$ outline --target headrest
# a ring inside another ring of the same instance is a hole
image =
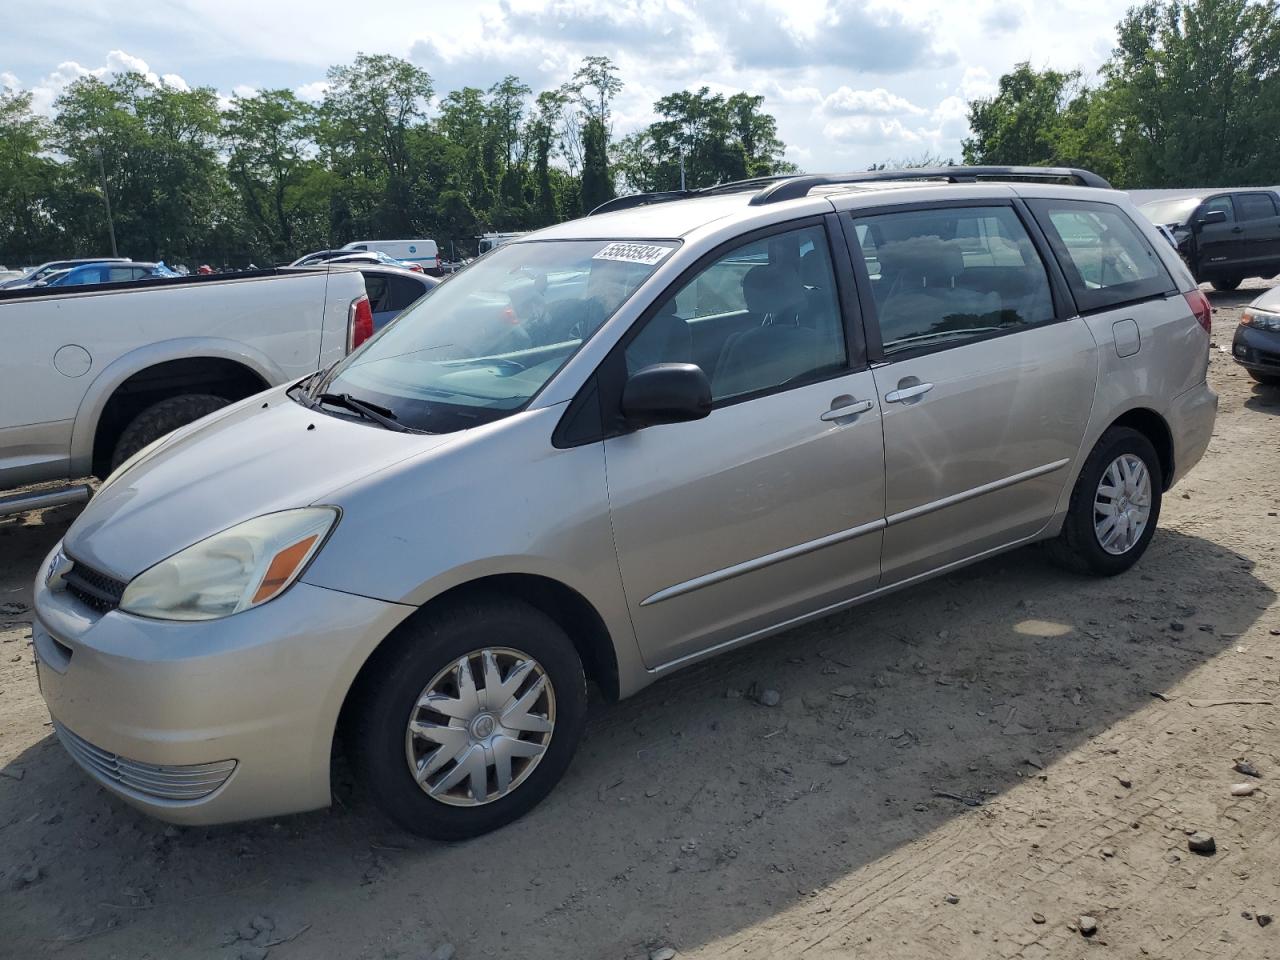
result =
[[[777,315],[796,310],[804,304],[804,288],[797,269],[777,264],[763,264],[751,268],[743,278],[742,288],[745,305],[750,313]]]
[[[877,252],[882,274],[901,275],[913,285],[932,286],[949,286],[952,279],[964,271],[963,253],[957,245],[933,236],[917,236],[905,240],[887,243],[879,247]]]

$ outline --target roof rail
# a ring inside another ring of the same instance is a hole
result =
[[[631,194],[606,201],[590,211],[589,216],[633,208],[645,205],[695,197],[747,191],[765,187],[780,182],[795,179],[793,174],[765,176],[727,182],[703,188]]]
[[[943,180],[953,183],[988,181],[1023,182],[1048,181],[1061,181],[1073,185],[1111,189],[1111,184],[1103,178],[1087,170],[1072,168],[1021,166],[947,166],[941,167],[870,171],[830,175],[804,175],[788,177],[763,189],[750,200],[750,205],[764,205],[807,196],[812,189],[822,186],[848,184],[924,180]]]

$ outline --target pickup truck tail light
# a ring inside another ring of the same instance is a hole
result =
[[[1201,327],[1205,330],[1206,334],[1211,334],[1212,316],[1212,306],[1206,295],[1198,288],[1183,294],[1186,300]]]
[[[348,317],[347,346],[348,353],[358,347],[372,336],[374,327],[371,307],[368,295],[363,295],[351,302]]]

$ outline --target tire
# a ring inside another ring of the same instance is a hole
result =
[[[118,439],[109,466],[113,470],[135,453],[152,442],[175,430],[207,415],[229,404],[229,400],[220,396],[205,394],[189,394],[167,398],[145,409],[131,420]]]
[[[1152,444],[1145,435],[1129,427],[1112,427],[1103,434],[1085,462],[1072,493],[1067,514],[1061,534],[1048,544],[1050,553],[1057,562],[1075,572],[1100,576],[1113,576],[1128,570],[1145,552],[1155,531],[1159,517],[1164,479],[1160,461]],[[1149,511],[1140,533],[1132,544],[1118,553],[1112,551],[1123,545],[1124,533],[1109,551],[1101,541],[1095,519],[1105,520],[1105,514],[1095,514],[1095,501],[1115,500],[1101,496],[1100,486],[1109,469],[1122,457],[1136,457],[1145,469],[1149,480]]]
[[[560,780],[572,759],[585,724],[587,698],[583,666],[569,636],[548,616],[523,602],[496,597],[452,605],[412,617],[377,651],[356,683],[345,744],[353,770],[380,809],[406,831],[439,840],[457,840],[477,836],[511,823],[535,807]],[[535,665],[509,696],[501,694],[502,704],[525,696],[534,684],[544,679],[549,687],[525,713],[524,722],[550,720],[551,730],[516,733],[527,744],[542,744],[542,752],[536,758],[517,755],[509,762],[509,789],[504,794],[495,757],[501,750],[511,757],[510,731],[493,720],[512,714],[484,701],[482,651],[493,651],[502,679],[512,681],[519,656],[532,659]],[[491,794],[477,803],[474,781],[469,773],[450,787],[447,780],[468,765],[455,757],[482,757],[484,789]],[[455,748],[409,733],[410,718],[435,730],[453,723],[459,746]],[[456,717],[415,706],[443,674],[453,690],[440,700]],[[479,713],[457,707],[465,698],[457,671],[465,658],[480,696]],[[437,749],[452,755],[420,785],[409,763],[430,769]],[[443,787],[439,799],[426,790]]]
[[[1236,277],[1234,278],[1225,278],[1212,280],[1211,284],[1214,290],[1218,292],[1231,292],[1236,290],[1241,284],[1243,278]]]
[[[1249,375],[1256,381],[1261,384],[1271,386],[1280,386],[1280,374],[1275,374],[1265,373],[1254,370],[1248,370]]]

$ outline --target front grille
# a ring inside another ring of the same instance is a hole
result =
[[[68,592],[93,609],[105,613],[115,609],[119,606],[126,584],[98,571],[79,561],[73,561],[72,566],[62,577]]]
[[[54,720],[53,727],[64,747],[76,762],[89,773],[106,784],[146,798],[171,801],[196,801],[208,796],[225,783],[235,769],[237,761],[229,760],[193,765],[154,765],[128,759],[95,746]]]

